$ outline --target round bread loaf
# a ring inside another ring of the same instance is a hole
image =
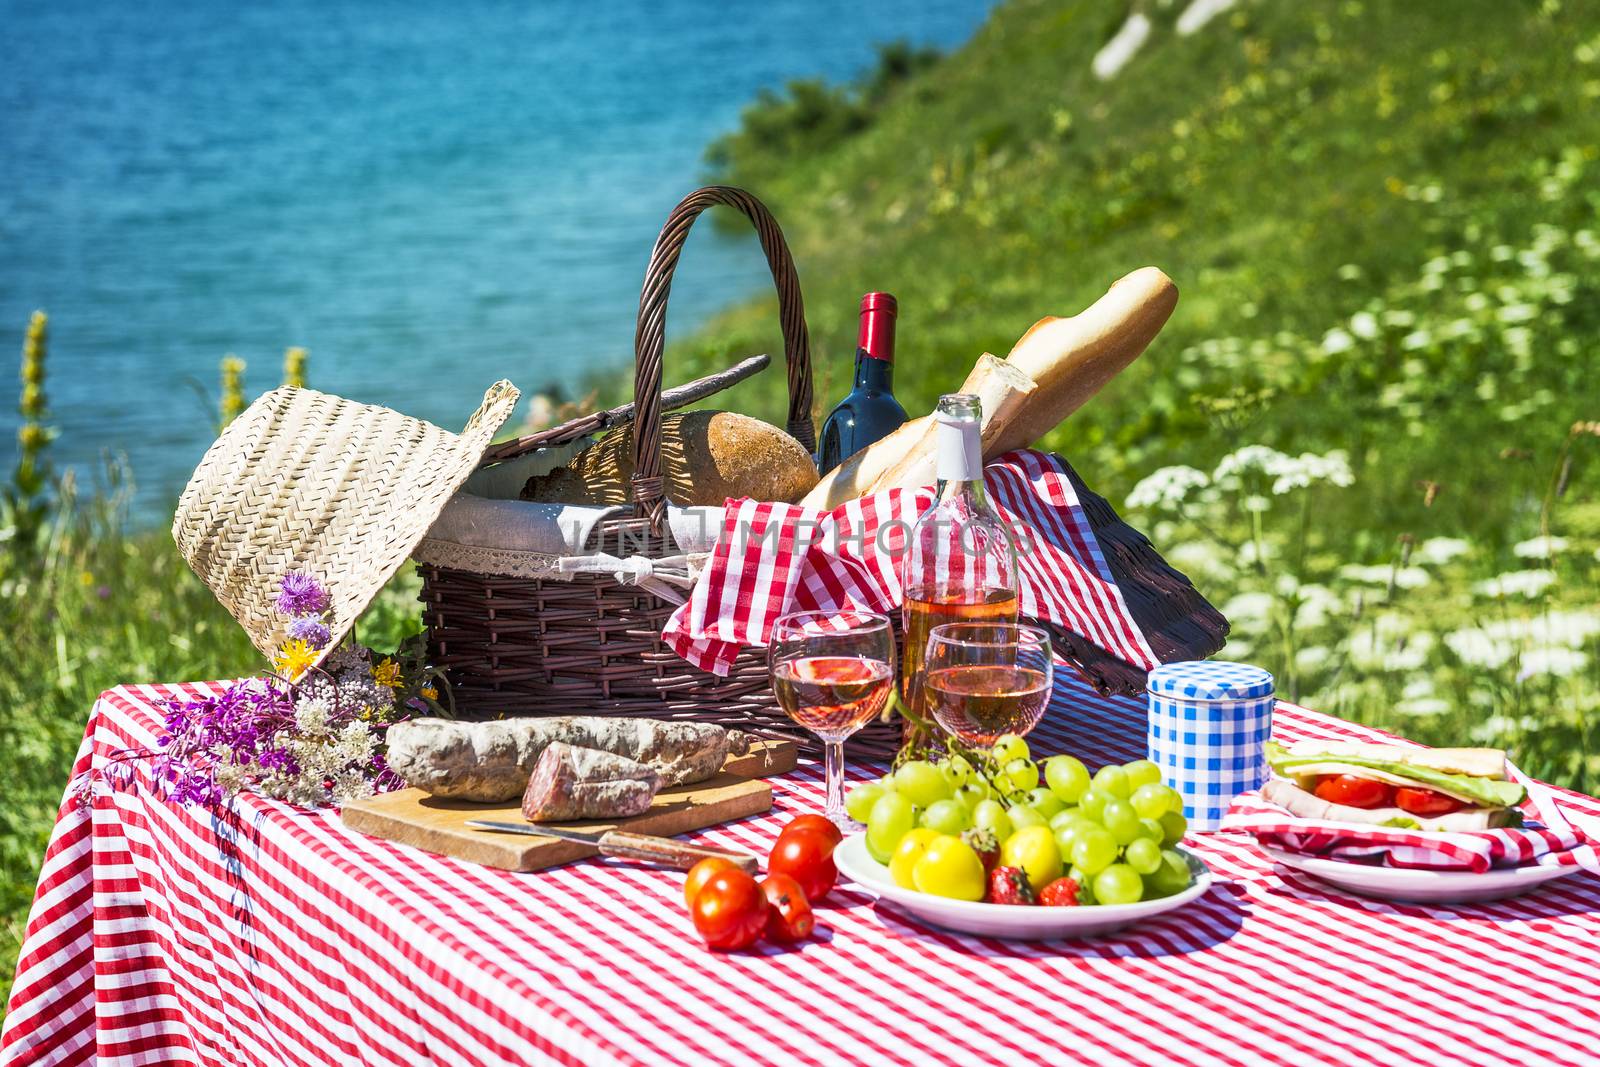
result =
[[[795,502],[808,493],[818,480],[815,464],[802,445],[779,428],[750,417],[723,411],[692,411],[664,415],[662,422],[662,458],[668,500],[681,506],[721,506],[727,499],[746,497],[770,501]],[[574,458],[567,466],[528,480],[520,496],[526,501],[614,506],[631,500],[630,481],[634,471],[632,423],[610,432]]]

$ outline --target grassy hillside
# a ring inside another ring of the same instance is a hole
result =
[[[1268,664],[1291,696],[1422,738],[1513,745],[1529,769],[1592,788],[1599,767],[1588,721],[1600,713],[1600,559],[1600,218],[1600,6],[1494,0],[1243,3],[1187,38],[1173,28],[1182,4],[1144,3],[1156,26],[1143,50],[1108,84],[1093,78],[1089,60],[1129,13],[1121,0],[1005,3],[966,48],[900,79],[839,88],[809,84],[753,105],[742,128],[713,149],[712,176],[752,188],[773,207],[796,249],[816,349],[819,404],[846,391],[858,293],[884,287],[901,297],[899,393],[914,413],[957,384],[980,351],[1004,353],[1034,318],[1082,309],[1123,272],[1150,262],[1172,274],[1183,294],[1173,319],[1145,357],[1047,439],[1148,530],[1235,622],[1227,654]],[[779,351],[770,299],[729,311],[670,361],[685,378],[743,351]],[[781,379],[771,376],[717,402],[781,419]]]

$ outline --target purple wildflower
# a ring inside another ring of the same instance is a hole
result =
[[[299,572],[292,572],[284,575],[281,580],[276,605],[277,610],[283,614],[292,616],[321,614],[329,608],[331,601],[325,589],[312,576]]]
[[[294,618],[287,627],[288,636],[292,639],[302,639],[313,648],[320,649],[326,646],[331,638],[330,628],[316,615],[302,615]]]

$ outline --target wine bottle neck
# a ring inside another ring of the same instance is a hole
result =
[[[872,361],[881,361],[887,365],[892,364],[894,357],[897,303],[891,294],[874,292],[866,294],[861,301],[858,340],[858,357],[867,357]]]
[[[936,461],[935,472],[939,483],[938,491],[941,501],[965,494],[973,495],[980,505],[983,499],[981,430],[977,419],[953,419],[942,412],[936,416]]]
[[[893,363],[886,359],[872,357],[865,349],[858,349],[855,370],[854,387],[858,390],[885,392],[892,392],[894,373]]]

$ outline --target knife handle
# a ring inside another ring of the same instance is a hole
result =
[[[752,855],[693,845],[673,839],[619,831],[611,831],[603,834],[598,843],[600,854],[607,856],[645,861],[680,870],[688,870],[701,860],[709,858],[721,858],[729,860],[746,873],[755,875],[759,868],[759,860]]]

